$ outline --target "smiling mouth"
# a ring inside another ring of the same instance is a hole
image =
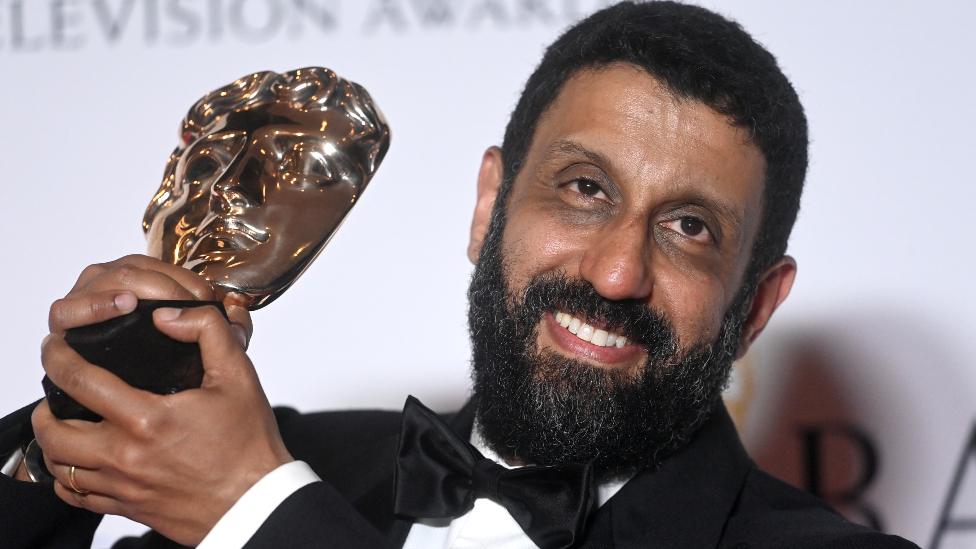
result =
[[[623,348],[628,344],[628,339],[623,335],[601,328],[596,327],[588,323],[584,318],[576,317],[561,311],[556,311],[552,314],[559,326],[565,329],[579,339],[590,344],[601,347]]]
[[[584,360],[598,367],[614,369],[623,368],[639,368],[648,351],[643,344],[635,343],[621,333],[611,330],[604,324],[595,319],[589,319],[578,317],[562,311],[554,310],[543,315],[543,324],[545,328],[544,343],[565,356]]]

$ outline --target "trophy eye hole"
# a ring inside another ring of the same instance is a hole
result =
[[[219,166],[216,160],[208,156],[200,156],[191,161],[186,170],[186,178],[191,181],[199,181],[213,176],[217,171]]]
[[[313,154],[306,157],[305,172],[317,179],[332,182],[335,178],[335,173],[327,159],[322,154]]]

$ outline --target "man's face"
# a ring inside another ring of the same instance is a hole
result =
[[[750,314],[750,292],[740,292],[760,218],[765,164],[761,152],[748,141],[748,134],[700,102],[676,98],[643,70],[630,65],[616,64],[580,72],[569,80],[541,119],[504,207],[504,227],[487,228],[493,181],[500,179],[500,159],[486,153],[473,232],[473,255],[481,254],[471,289],[471,318],[475,360],[475,388],[483,434],[499,453],[535,463],[594,459],[601,451],[604,469],[627,468],[605,453],[634,454],[624,460],[669,450],[660,446],[683,438],[703,420],[722,387],[740,339],[753,337],[766,321]]]
[[[322,248],[359,196],[368,178],[364,168],[367,164],[352,136],[356,134],[349,119],[338,109],[323,111],[299,111],[283,101],[258,108],[231,113],[218,129],[190,144],[180,155],[175,170],[174,196],[153,216],[148,233],[150,254],[197,271],[217,285],[257,297],[252,309],[286,289]]]

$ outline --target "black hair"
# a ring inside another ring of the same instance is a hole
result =
[[[797,213],[807,166],[807,126],[804,112],[794,89],[777,64],[776,59],[736,23],[703,8],[669,1],[641,3],[623,2],[597,12],[570,28],[550,45],[538,67],[532,73],[508,123],[502,147],[504,181],[497,202],[502,217],[507,194],[524,161],[540,118],[553,102],[564,84],[579,70],[620,62],[630,63],[647,71],[678,97],[698,100],[750,132],[750,139],[764,155],[766,167],[761,219],[745,281],[750,287],[766,269],[783,256]]]

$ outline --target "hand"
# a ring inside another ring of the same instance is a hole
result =
[[[52,307],[51,333],[42,344],[42,361],[49,377],[76,400],[105,418],[100,423],[55,419],[45,401],[36,408],[32,419],[37,439],[44,452],[46,464],[57,479],[54,490],[64,502],[96,512],[123,515],[149,526],[177,542],[195,546],[226,511],[255,482],[282,463],[293,461],[281,441],[270,407],[242,344],[251,325],[244,309],[237,314],[240,338],[215,308],[161,309],[154,313],[154,323],[164,333],[181,341],[199,341],[205,371],[202,388],[164,396],[134,389],[109,372],[86,362],[62,340],[63,329],[102,320],[133,310],[135,297],[170,299],[210,298],[209,285],[192,278],[196,274],[146,258],[126,258],[108,265],[87,269],[70,294]],[[92,493],[80,495],[69,489],[69,467],[74,465],[76,486]]]
[[[96,323],[131,312],[136,307],[136,298],[147,299],[193,300],[213,301],[217,299],[213,288],[206,279],[189,270],[142,255],[130,255],[109,263],[91,265],[85,268],[66,297],[52,304],[49,314],[49,331],[62,336],[67,329]],[[223,297],[223,303],[235,335],[246,348],[252,331],[252,325],[249,313],[245,306],[247,300],[242,296],[233,293]]]

